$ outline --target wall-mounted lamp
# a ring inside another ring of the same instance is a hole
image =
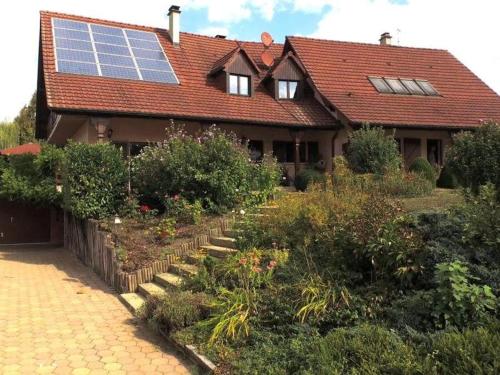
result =
[[[107,135],[108,139],[111,139],[113,134],[113,129],[109,128],[107,131]]]

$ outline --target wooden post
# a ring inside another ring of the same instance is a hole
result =
[[[303,135],[303,131],[291,130],[290,133],[292,137],[294,145],[294,164],[295,178],[298,174],[300,170],[300,142]]]

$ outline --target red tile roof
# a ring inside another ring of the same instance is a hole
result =
[[[18,146],[1,150],[0,151],[0,155],[14,155],[25,154],[29,153],[37,155],[41,152],[41,147],[39,144],[27,143],[29,144],[25,144]]]
[[[459,127],[473,127],[479,125],[480,120],[493,120],[500,121],[500,97],[449,52],[444,50],[387,46],[296,37],[288,37],[287,40],[308,72],[317,89],[353,123],[368,122],[372,124]],[[428,80],[442,96],[435,97],[385,94],[378,93],[367,78],[369,76],[421,79]]]
[[[209,79],[208,75],[215,63],[237,47],[238,43],[233,40],[222,39],[181,32],[179,46],[173,46],[166,30],[87,18],[49,12],[41,12],[41,29],[43,64],[48,108],[57,111],[83,111],[183,118],[205,119],[213,121],[228,121],[297,126],[335,126],[335,120],[315,100],[302,100],[284,105],[278,101],[260,84],[252,97],[241,97],[228,94],[217,86],[215,80]],[[179,85],[57,73],[55,66],[51,17],[62,18],[113,26],[155,32],[172,65],[175,72],[180,81]],[[263,66],[260,55],[264,48],[261,43],[245,42],[240,45],[259,67]],[[280,56],[284,45],[276,44],[271,47],[271,52],[276,56]]]
[[[181,33],[179,46],[173,46],[166,30],[41,11],[41,26],[43,65],[48,108],[55,111],[64,111],[123,114],[218,121],[297,126],[335,126],[335,119],[313,98],[305,98],[295,101],[277,101],[261,82],[252,97],[241,97],[227,94],[208,73],[225,64],[242,48],[260,70],[260,79],[264,79],[271,70],[262,63],[260,55],[264,49],[261,43],[237,41],[185,33]],[[290,49],[294,52],[318,91],[352,123],[368,122],[381,125],[456,128],[469,128],[479,125],[480,120],[500,120],[500,97],[446,50],[439,50],[331,41],[299,37],[288,37],[285,46],[275,43],[269,50],[278,62]],[[157,34],[179,80],[179,85],[57,73],[55,67],[51,17],[62,18],[153,32]],[[437,97],[395,95],[378,93],[368,80],[367,76],[377,76],[428,80],[442,95]]]

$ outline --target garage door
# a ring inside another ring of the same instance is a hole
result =
[[[42,243],[50,241],[50,230],[51,220],[49,208],[41,208],[28,205],[0,200],[0,244],[35,243]]]

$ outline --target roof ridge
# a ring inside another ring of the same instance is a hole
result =
[[[375,43],[349,41],[330,39],[313,37],[297,36],[292,35],[288,36],[288,35],[284,38],[289,39],[300,39],[316,41],[333,43],[346,44],[359,45],[375,47],[390,48],[412,49],[417,50],[421,50],[438,51],[450,53],[447,49],[437,48],[408,46],[392,45],[383,46],[379,44]]]

